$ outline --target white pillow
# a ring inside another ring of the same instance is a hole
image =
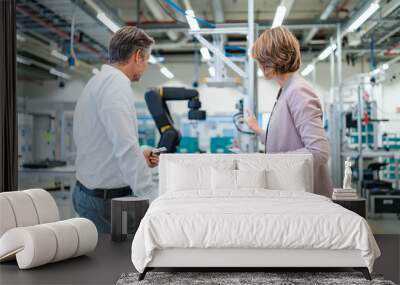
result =
[[[307,187],[307,182],[305,160],[287,159],[276,159],[273,161],[265,159],[257,159],[253,160],[239,159],[238,162],[238,170],[249,170],[253,171],[261,169],[265,169],[266,173],[267,189],[276,190],[302,191],[306,191]]]
[[[220,189],[229,190],[236,190],[237,181],[236,180],[236,170],[228,170],[212,168],[211,173],[211,188],[214,190],[222,190]]]
[[[212,168],[229,170],[230,169],[234,169],[235,165],[235,161],[225,162],[226,161],[210,162],[209,164],[201,163],[192,163],[189,161],[185,161],[181,162],[172,162],[168,163],[167,168],[168,177],[167,178],[167,191],[177,191],[204,190],[211,190],[211,172]]]
[[[245,188],[266,188],[267,184],[266,175],[266,170],[231,170],[217,169],[213,168],[211,172],[211,180],[212,186],[210,187],[214,190],[239,190]]]
[[[200,188],[204,188],[207,183],[202,178],[201,180],[203,169],[199,168],[194,168],[186,167],[183,165],[175,163],[170,163],[168,171],[169,172],[169,176],[167,181],[169,182],[167,188],[172,191],[182,191],[196,189]]]
[[[267,188],[267,171],[264,169],[260,170],[236,170],[236,174],[237,188]]]
[[[305,173],[302,166],[297,165],[293,165],[290,171],[286,173],[282,171],[275,169],[269,169],[267,172],[268,189],[277,190],[300,191],[306,192],[306,184],[307,186],[306,180]]]

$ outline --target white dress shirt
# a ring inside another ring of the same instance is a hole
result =
[[[85,87],[77,103],[74,114],[73,131],[74,140],[77,148],[76,167],[76,177],[83,185],[90,189],[100,188],[104,189],[117,188],[130,185],[135,195],[149,197],[154,195],[155,188],[152,182],[150,169],[147,165],[142,151],[139,146],[137,121],[131,82],[123,72],[109,65],[103,65],[100,72],[91,78]]]

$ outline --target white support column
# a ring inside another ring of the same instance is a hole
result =
[[[344,163],[344,159],[342,159],[342,145],[345,139],[344,124],[345,124],[344,119],[343,99],[342,84],[342,37],[341,24],[337,24],[336,35],[336,42],[337,50],[336,48],[337,70],[337,78],[336,82],[338,99],[338,107],[335,109],[338,113],[338,119],[337,123],[338,123],[336,131],[337,138],[336,141],[337,145],[336,150],[338,153],[338,157],[333,158],[337,161],[338,169],[336,175],[338,176],[336,179],[341,182],[343,177],[344,169],[343,165]]]
[[[333,50],[330,55],[330,89],[332,101],[332,110],[330,123],[331,133],[330,131],[331,154],[331,173],[333,185],[335,187],[341,187],[341,183],[340,179],[341,175],[339,172],[341,168],[339,164],[340,164],[341,156],[339,144],[341,139],[338,136],[339,125],[339,121],[340,115],[338,111],[338,100],[336,90],[336,76],[335,57],[335,53]],[[330,38],[330,45],[333,46],[334,42],[333,38]]]
[[[254,0],[249,0],[248,3],[248,81],[247,87],[246,85],[247,92],[249,96],[249,110],[256,111],[254,108],[256,104],[254,104],[254,102],[255,84],[254,84],[256,76],[255,75],[255,63],[253,58],[251,54],[251,51],[255,40],[254,29],[255,31],[254,24]]]
[[[254,43],[255,39],[255,35],[254,12],[254,0],[249,0],[248,3],[248,47],[247,74],[248,76],[245,82],[245,86],[244,107],[244,116],[246,119],[247,115],[246,110],[251,110],[257,117],[258,113],[258,106],[257,87],[257,83],[256,68],[254,60],[251,54],[252,47]],[[257,144],[258,146],[257,136],[252,136],[246,135],[245,134],[246,138],[243,143],[247,144],[246,149],[242,149],[245,151],[252,152],[257,151]]]

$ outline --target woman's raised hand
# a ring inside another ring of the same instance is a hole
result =
[[[248,110],[246,110],[247,115],[247,119],[245,119],[245,121],[249,128],[255,132],[258,135],[262,134],[263,131],[262,128],[259,127],[257,120],[254,114]]]

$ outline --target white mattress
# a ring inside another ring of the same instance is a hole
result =
[[[209,196],[200,196],[194,192],[187,191],[184,196],[171,193],[167,193],[156,199],[151,205],[140,225],[132,244],[132,262],[138,271],[142,272],[153,258],[155,249],[182,248],[197,248],[201,249],[214,248],[293,249],[310,249],[359,250],[366,265],[371,272],[374,260],[381,254],[366,220],[354,213],[332,202],[328,198],[305,192],[252,189],[254,190],[235,192],[228,196],[215,197]]]

